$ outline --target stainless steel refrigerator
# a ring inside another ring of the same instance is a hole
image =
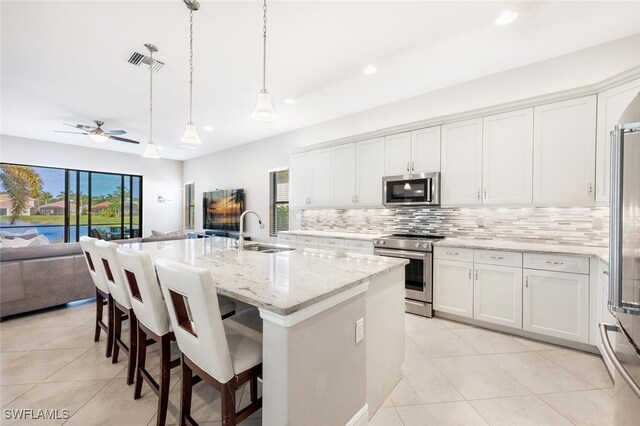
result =
[[[638,94],[623,114],[612,132],[611,147],[610,255],[609,309],[616,318],[616,324],[599,324],[605,353],[615,367],[614,379],[617,402],[615,424],[620,426],[633,425],[640,425],[640,94]]]

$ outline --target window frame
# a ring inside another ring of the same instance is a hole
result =
[[[287,184],[289,183],[290,177],[290,173],[289,169],[280,169],[278,170],[273,170],[269,172],[269,189],[270,187],[269,195],[269,235],[272,237],[277,237],[279,232],[284,230],[277,230],[277,206],[282,205],[290,206],[290,198],[288,193],[286,201],[277,201],[277,179],[278,173],[287,172]]]

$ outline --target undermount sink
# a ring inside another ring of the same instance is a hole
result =
[[[269,254],[282,252],[287,251],[295,250],[294,248],[288,247],[271,245],[267,244],[257,243],[253,243],[249,244],[245,244],[244,249],[246,251],[251,251],[263,253],[267,253]]]

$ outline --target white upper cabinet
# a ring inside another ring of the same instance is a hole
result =
[[[533,108],[520,110],[491,116],[483,117],[483,162],[482,169],[483,195],[483,204],[527,204],[532,202],[533,160]]]
[[[640,78],[617,87],[604,91],[598,95],[597,133],[596,174],[596,201],[600,203],[609,204],[610,178],[610,133],[619,121],[621,115],[629,104],[640,91]]]
[[[411,132],[406,132],[387,136],[385,138],[385,175],[398,175],[411,173],[411,147],[412,143],[411,138]]]
[[[333,164],[332,179],[332,188],[333,198],[332,205],[336,207],[351,207],[355,205],[356,185],[356,143],[349,143],[349,144],[337,146],[332,149],[332,160]]]
[[[382,179],[385,169],[385,141],[383,137],[364,141],[357,142],[356,189],[356,206],[361,207],[377,207],[382,206]]]
[[[595,181],[595,147],[596,125],[596,95],[534,107],[534,166],[533,203],[539,205],[589,205],[594,203]]]
[[[311,182],[311,189],[309,197],[309,206],[314,207],[329,207],[331,203],[331,151],[329,148],[310,152]]]
[[[442,126],[441,161],[441,171],[442,205],[446,206],[453,205],[466,205],[481,204],[482,172],[482,129],[483,119],[479,118]]]
[[[310,169],[311,165],[310,160],[310,153],[304,153],[300,154],[291,155],[290,166],[290,203],[292,208],[303,208],[308,207],[308,203],[310,191]]]
[[[411,173],[427,173],[440,171],[440,156],[441,130],[440,126],[416,130],[411,132],[411,166],[410,164]]]

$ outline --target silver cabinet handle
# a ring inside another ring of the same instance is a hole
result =
[[[407,162],[407,164],[406,169],[408,173],[410,170],[410,162]]]
[[[480,200],[480,197],[481,191],[479,188],[477,191],[477,199]]]
[[[504,257],[502,256],[492,256],[494,255],[490,256],[491,259],[500,260],[504,260]]]
[[[487,189],[485,188],[483,192],[484,192],[484,198],[486,201],[487,197]]]
[[[546,261],[547,264],[556,265],[563,265],[564,263],[565,262],[557,261]]]
[[[478,278],[478,269],[476,269],[475,272],[475,279],[477,282]]]
[[[590,183],[588,185],[588,194],[591,195],[593,191],[593,185],[594,184]]]
[[[451,252],[447,251],[446,254],[449,255],[454,255],[456,256],[460,254],[457,252]]]
[[[603,274],[607,276],[609,276],[609,271],[603,271]]]
[[[468,269],[469,279],[472,279],[472,272],[471,268]]]
[[[414,171],[415,171],[415,162],[412,161],[411,164],[411,170]]]
[[[357,193],[355,196],[355,199],[356,205],[359,201],[359,196]]]
[[[355,195],[352,195],[352,203],[356,204],[355,203]]]
[[[606,354],[609,359],[625,381],[637,397],[640,398],[640,388],[621,363],[615,354],[608,336],[608,331],[617,332],[622,332],[617,326],[604,323],[600,323],[599,325],[601,337]]]
[[[525,287],[528,288],[529,280],[529,278],[527,274],[525,277]]]

